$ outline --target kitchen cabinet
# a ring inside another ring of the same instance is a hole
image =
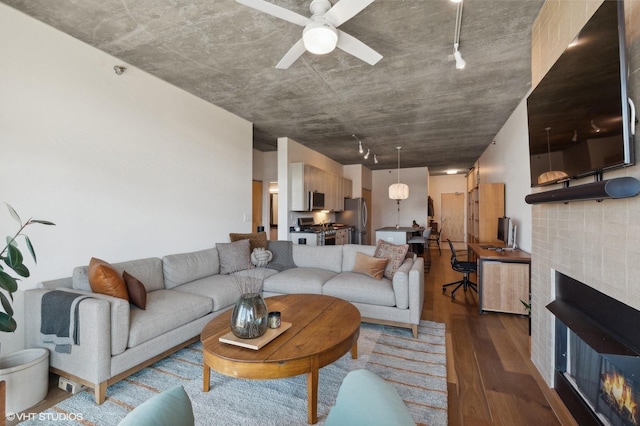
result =
[[[309,192],[319,192],[325,194],[325,210],[342,211],[344,207],[344,197],[350,198],[352,193],[352,180],[325,171],[316,167],[300,162],[290,163],[289,168],[291,195],[291,211],[309,211]]]
[[[336,232],[336,245],[341,245],[348,244],[349,242],[349,230],[347,229],[338,229]]]

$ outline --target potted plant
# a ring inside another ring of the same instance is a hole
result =
[[[33,224],[54,225],[54,223],[44,220],[30,219],[23,223],[16,211],[8,204],[6,204],[11,215],[20,225],[19,229],[13,237],[9,236],[6,237],[6,245],[0,253],[0,261],[4,262],[5,267],[0,262],[0,289],[5,290],[0,292],[0,302],[4,311],[0,311],[0,331],[7,332],[11,332],[15,331],[17,324],[13,317],[14,313],[12,305],[13,299],[13,293],[17,292],[19,278],[14,277],[5,271],[6,267],[19,276],[25,278],[29,277],[30,273],[28,269],[23,262],[24,258],[21,251],[18,246],[18,238],[22,237],[35,263],[38,263],[33,246],[27,234],[22,233],[26,227]]]
[[[0,357],[0,396],[2,411],[18,412],[33,405],[45,397],[48,387],[48,350],[40,348],[19,351]],[[25,243],[34,261],[37,262],[35,252],[28,235],[24,233],[26,227],[33,224],[55,225],[51,222],[31,218],[24,223],[17,213],[10,205],[6,204],[11,215],[19,223],[19,228],[15,235],[6,237],[6,244],[0,253],[0,302],[2,306],[0,313],[0,332],[15,332],[17,324],[14,318],[13,299],[13,294],[17,291],[19,278],[12,276],[11,271],[19,277],[26,278],[30,275],[29,269],[23,263],[24,257],[18,245],[20,239]],[[5,419],[5,413],[0,411],[0,419]]]

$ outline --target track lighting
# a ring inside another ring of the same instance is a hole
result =
[[[597,133],[600,133],[601,129],[595,124],[593,120],[591,120],[591,126],[593,130]]]
[[[371,154],[371,152],[370,148],[367,148],[366,153],[364,153],[364,148],[361,141],[353,134],[352,137],[358,141],[358,151],[360,155],[364,154],[363,158],[367,161]],[[375,154],[373,156],[375,165],[379,163]]]
[[[458,44],[454,44],[454,54],[453,54],[456,64],[456,69],[464,69],[466,65],[466,61],[462,58],[460,51],[458,49]]]
[[[462,18],[463,4],[463,0],[459,0],[457,1],[453,1],[457,3],[456,19],[455,23],[454,40],[454,51],[453,56],[455,60],[456,64],[456,69],[464,69],[466,65],[466,61],[463,59],[459,49],[460,34],[461,28]]]
[[[358,149],[359,154],[363,154],[364,152],[362,144],[360,140],[353,134],[352,137],[358,141],[359,148]]]
[[[574,130],[574,132],[573,136],[571,140],[573,141],[571,142],[576,142],[578,141],[578,137],[577,130],[578,129]]]

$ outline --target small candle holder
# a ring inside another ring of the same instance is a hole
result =
[[[278,311],[273,311],[268,314],[268,323],[269,327],[275,329],[275,328],[279,328],[281,325],[281,313]]]

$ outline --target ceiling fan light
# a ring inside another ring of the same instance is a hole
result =
[[[315,54],[327,54],[334,50],[337,44],[338,38],[337,30],[332,26],[327,23],[319,22],[314,22],[309,24],[304,28],[303,35],[303,42],[306,50]]]

